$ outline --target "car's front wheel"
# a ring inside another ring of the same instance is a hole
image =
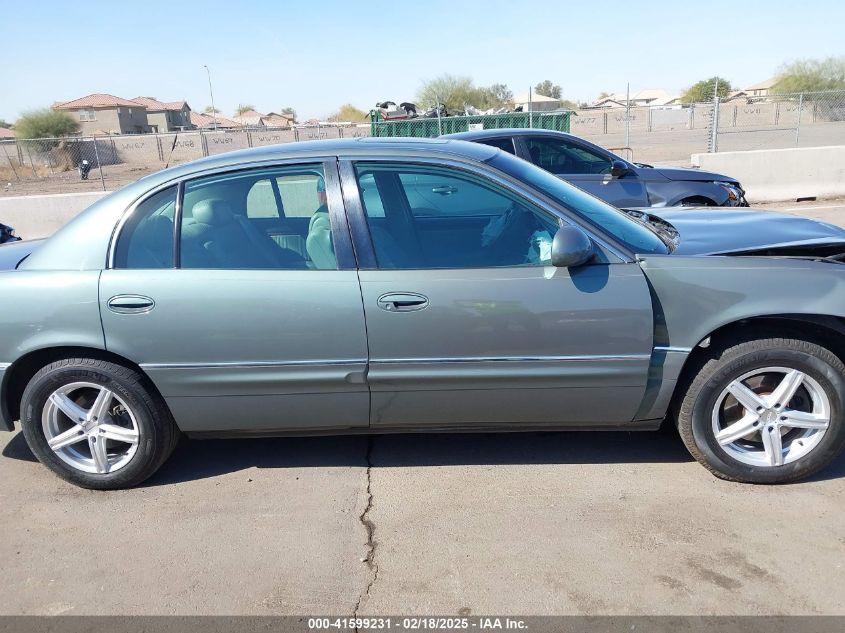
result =
[[[97,359],[76,358],[56,361],[41,369],[29,382],[22,396],[21,419],[25,439],[37,458],[60,477],[79,486],[96,489],[116,489],[137,485],[155,472],[172,452],[178,439],[178,431],[166,406],[147,384],[143,376],[129,368]]]
[[[740,343],[723,349],[702,365],[677,404],[676,419],[681,437],[693,456],[716,475],[729,480],[751,483],[786,483],[810,476],[826,466],[841,453],[845,444],[845,366],[834,353],[816,344],[796,339],[771,338]]]

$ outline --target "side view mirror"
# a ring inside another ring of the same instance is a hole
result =
[[[620,160],[614,160],[611,165],[611,169],[610,173],[613,178],[619,178],[625,175],[630,171],[626,163]]]
[[[569,268],[579,266],[589,261],[594,256],[594,247],[593,243],[584,231],[574,225],[565,225],[558,229],[553,239],[551,254],[551,262],[554,267]]]

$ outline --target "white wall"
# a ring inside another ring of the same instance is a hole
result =
[[[81,193],[32,196],[0,197],[0,223],[12,226],[15,230],[17,235],[24,239],[34,239],[50,236],[79,213],[110,192],[87,192]]]
[[[737,178],[746,190],[749,202],[789,201],[807,197],[827,198],[845,196],[845,146],[818,147],[693,154],[691,158],[693,166]]]

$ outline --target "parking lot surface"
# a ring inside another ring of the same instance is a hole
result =
[[[808,482],[785,486],[750,486],[719,481],[690,458],[672,428],[655,433],[554,433],[400,436],[184,441],[161,471],[140,488],[116,492],[85,492],[57,479],[34,460],[19,432],[0,434],[0,552],[4,614],[465,614],[845,614],[845,458]],[[845,203],[774,204],[776,208],[843,224]]]
[[[845,459],[810,482],[776,487],[731,484],[715,479],[690,458],[672,430],[655,433],[550,433],[185,441],[160,473],[139,489],[115,492],[87,492],[61,482],[33,460],[20,434],[3,434],[0,494],[4,599],[0,607],[3,614],[583,614],[845,614],[845,528]]]

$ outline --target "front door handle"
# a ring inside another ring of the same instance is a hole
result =
[[[129,314],[144,313],[148,312],[154,308],[155,304],[154,300],[149,297],[138,295],[118,295],[109,299],[107,303],[109,309],[114,312],[120,314]]]
[[[405,312],[421,310],[429,306],[429,299],[423,295],[416,293],[388,293],[380,296],[377,301],[379,307],[390,312]]]

